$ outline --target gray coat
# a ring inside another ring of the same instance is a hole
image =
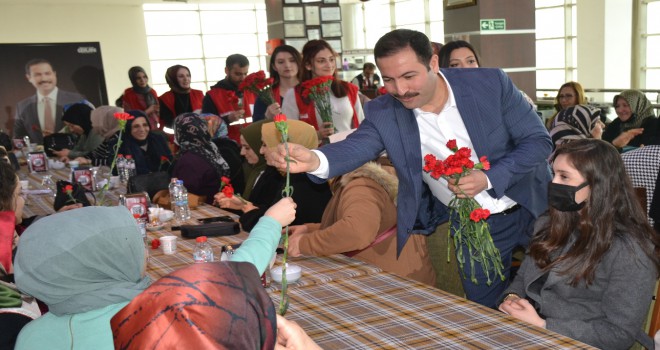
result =
[[[43,144],[43,137],[41,127],[39,121],[37,109],[37,95],[35,94],[21,101],[17,105],[15,119],[15,123],[13,127],[13,138],[21,138],[25,136],[29,136],[32,143]],[[55,133],[65,127],[62,121],[63,107],[68,104],[78,102],[85,98],[81,94],[58,89],[57,100],[57,106],[55,112]]]
[[[653,342],[642,330],[654,292],[658,272],[652,262],[644,252],[638,243],[623,237],[616,237],[595,271],[594,283],[587,287],[583,281],[576,288],[570,285],[570,278],[557,273],[557,268],[550,271],[544,284],[540,281],[536,283],[544,274],[530,257],[526,258],[511,285],[503,294],[515,293],[534,302],[540,315],[546,319],[546,328],[553,331],[602,349],[626,349],[633,345],[635,338],[647,347],[653,348]],[[564,251],[567,251],[575,239],[571,238]]]

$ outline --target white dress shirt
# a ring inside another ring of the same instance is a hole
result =
[[[439,159],[443,160],[454,153],[445,146],[448,140],[455,139],[457,143],[458,148],[467,147],[472,150],[470,158],[475,164],[479,162],[479,156],[475,153],[474,148],[460,114],[451,87],[447,81],[449,97],[441,113],[425,112],[418,108],[413,110],[420,132],[422,160],[426,154],[433,154]],[[484,209],[488,209],[493,214],[501,212],[515,205],[515,201],[506,196],[498,199],[492,197],[485,191],[493,187],[488,178],[488,188],[474,197]],[[454,194],[449,190],[447,181],[443,178],[436,180],[431,178],[430,174],[423,172],[423,180],[429,187],[436,198],[446,205],[450,202]],[[321,161],[318,169],[309,173],[321,178],[327,178],[329,174],[329,166],[326,156],[320,151],[314,150]],[[420,168],[424,166],[423,159]],[[443,75],[439,73],[442,78],[446,80]]]

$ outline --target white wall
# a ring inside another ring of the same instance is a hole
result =
[[[149,74],[150,68],[142,6],[132,5],[82,5],[78,4],[52,5],[36,5],[2,4],[0,11],[0,43],[37,43],[60,42],[100,42],[108,94],[110,105],[130,84],[127,74],[129,67],[140,64]]]

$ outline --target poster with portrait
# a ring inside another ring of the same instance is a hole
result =
[[[0,84],[0,105],[2,109],[0,116],[0,129],[10,132],[13,128],[18,103],[29,98],[36,98],[37,88],[26,77],[26,64],[30,61],[36,59],[42,59],[50,62],[55,79],[51,83],[58,87],[58,101],[60,97],[60,91],[64,91],[63,95],[81,95],[96,106],[109,105],[99,42],[81,42],[77,43],[36,43],[14,44],[0,44],[0,74],[3,78],[3,84]],[[57,116],[61,115],[62,110],[55,111]],[[63,106],[57,101],[58,109]]]

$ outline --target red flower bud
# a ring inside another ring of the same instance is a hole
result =
[[[455,151],[457,148],[457,144],[455,139],[451,139],[453,140],[449,140],[446,145],[448,149]]]

